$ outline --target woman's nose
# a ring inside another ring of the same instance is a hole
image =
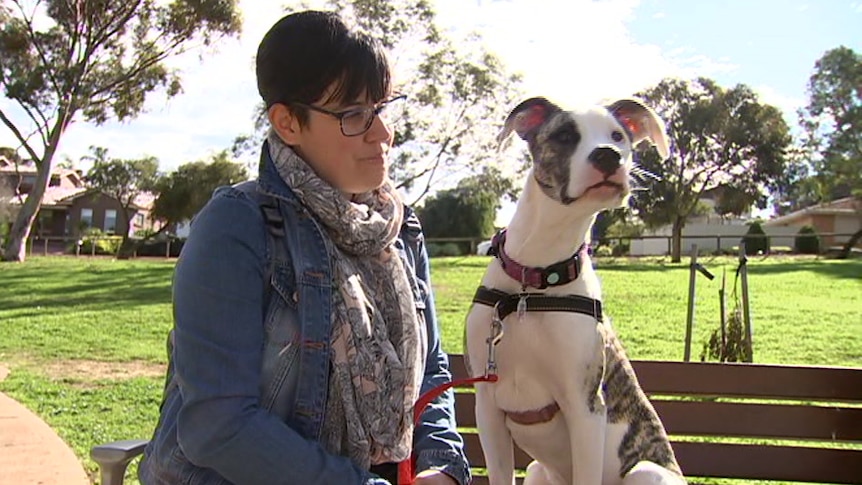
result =
[[[369,142],[378,142],[387,140],[390,145],[391,143],[394,131],[389,124],[386,123],[379,115],[375,115],[372,125],[366,133],[365,139]]]

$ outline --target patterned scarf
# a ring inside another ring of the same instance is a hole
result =
[[[420,392],[427,346],[424,318],[416,309],[405,267],[393,244],[398,235],[403,219],[403,205],[391,181],[387,180],[382,187],[348,200],[337,190],[317,176],[313,169],[275,134],[271,133],[268,138],[271,156],[280,175],[306,207],[314,214],[334,243],[333,258],[333,297],[331,347],[331,376],[321,442],[329,452],[346,456],[365,469],[374,464],[402,461],[410,456],[413,431],[413,406]]]

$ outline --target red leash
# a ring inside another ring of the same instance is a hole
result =
[[[434,400],[447,390],[451,388],[471,385],[478,382],[496,382],[499,377],[495,374],[488,374],[483,376],[456,380],[435,387],[420,396],[414,407],[414,424],[418,425],[419,418],[424,411],[428,404]],[[414,480],[414,465],[412,457],[403,461],[398,464],[398,485],[412,485]]]

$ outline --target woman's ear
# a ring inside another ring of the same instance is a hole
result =
[[[268,110],[268,117],[272,128],[277,133],[284,143],[290,146],[299,145],[302,128],[296,115],[286,105],[279,103],[275,103]]]

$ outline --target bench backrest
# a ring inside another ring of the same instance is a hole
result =
[[[862,369],[749,364],[690,363],[655,361],[632,361],[642,389],[649,395],[669,434],[680,466],[687,477],[709,477],[850,484],[862,483]],[[475,428],[474,395],[468,390],[459,390],[456,394],[456,413],[459,425],[463,429],[469,459],[473,467],[484,467],[484,458]],[[450,355],[450,364],[455,378],[467,377],[462,355]],[[524,469],[531,458],[516,448],[516,468]],[[487,484],[487,479],[479,475],[474,484]]]

